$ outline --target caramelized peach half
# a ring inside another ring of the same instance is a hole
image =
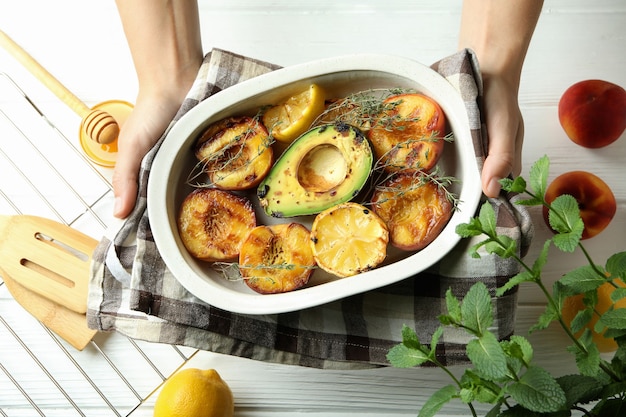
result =
[[[260,183],[270,170],[273,162],[273,152],[271,146],[271,140],[267,130],[258,120],[248,117],[232,117],[212,124],[206,129],[197,141],[195,155],[202,165],[202,169],[208,176],[211,183],[217,188],[225,190],[243,190],[255,187]]]
[[[224,261],[236,258],[240,251],[243,242],[250,232],[256,225],[256,216],[252,204],[247,198],[235,195],[227,191],[208,188],[201,188],[193,191],[185,198],[181,206],[177,221],[179,233],[183,243],[191,255],[198,259],[206,261]]]
[[[385,221],[390,233],[390,241],[393,246],[406,251],[416,251],[422,249],[432,242],[441,232],[451,217],[453,206],[442,186],[435,183],[422,174],[402,172],[377,186],[372,199],[372,209]]]
[[[445,116],[439,104],[432,99],[422,94],[407,93],[391,96],[383,101],[383,110],[373,123],[369,131],[369,137],[378,160],[377,164],[388,172],[396,172],[402,170],[414,171],[418,170],[427,171],[433,168],[443,153],[446,123]]]
[[[239,257],[239,266],[242,276],[249,287],[258,293],[269,294],[287,292],[298,289],[307,284],[316,264],[309,244],[310,232],[306,227],[298,223],[293,222],[288,224],[269,225],[259,226],[252,230],[243,243]]]

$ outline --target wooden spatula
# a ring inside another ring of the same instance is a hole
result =
[[[0,274],[12,295],[23,307],[50,329],[81,351],[94,335],[95,331],[87,327],[86,318],[88,283],[91,258],[98,241],[68,226],[45,218],[25,215],[0,216]]]

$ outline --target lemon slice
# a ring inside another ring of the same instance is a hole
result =
[[[271,136],[279,142],[290,143],[303,133],[307,131],[316,118],[325,110],[325,95],[323,89],[315,84],[311,84],[308,89],[290,97],[280,104],[273,106],[266,110],[262,117],[263,123],[270,132]]]
[[[351,276],[375,268],[386,258],[386,250],[389,239],[388,229],[382,219],[371,210],[357,203],[347,202],[330,208],[318,214],[313,223],[311,230],[311,245],[314,257],[320,267],[326,271],[340,277]]]

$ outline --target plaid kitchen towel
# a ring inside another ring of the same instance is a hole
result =
[[[476,242],[470,239],[462,240],[444,259],[427,271],[392,285],[305,310],[273,315],[245,315],[232,313],[210,306],[186,291],[166,267],[153,241],[146,206],[146,193],[151,164],[159,148],[160,141],[143,160],[140,176],[140,187],[138,203],[132,214],[119,227],[111,228],[94,252],[88,304],[88,322],[90,327],[103,331],[115,330],[137,339],[189,346],[211,351],[267,361],[322,368],[362,369],[387,365],[386,353],[401,340],[401,327],[407,325],[414,328],[421,340],[428,340],[439,324],[438,317],[444,311],[446,290],[450,288],[457,297],[463,296],[472,284],[479,281],[485,283],[492,293],[518,271],[517,263],[486,255],[476,260],[468,255],[469,248]],[[276,69],[277,66],[214,48],[206,56],[195,83],[170,127],[184,114],[204,99],[234,84]],[[482,86],[476,58],[470,50],[463,50],[436,63],[432,66],[456,88],[466,104],[477,158],[482,168],[487,142],[479,108]],[[525,208],[512,204],[512,198],[504,196],[491,200],[496,207],[499,230],[517,241],[522,252],[529,246],[532,235],[532,224]],[[513,290],[494,300],[494,331],[500,339],[508,338],[514,330],[517,292]],[[462,330],[446,329],[438,347],[439,359],[446,364],[466,363],[465,346],[469,339]]]

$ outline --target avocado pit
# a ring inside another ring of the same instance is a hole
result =
[[[340,185],[346,178],[348,174],[348,164],[342,153],[336,146],[329,144],[323,144],[313,148],[310,152],[306,153],[300,162],[297,173],[299,183],[306,191],[315,192],[326,192]]]

